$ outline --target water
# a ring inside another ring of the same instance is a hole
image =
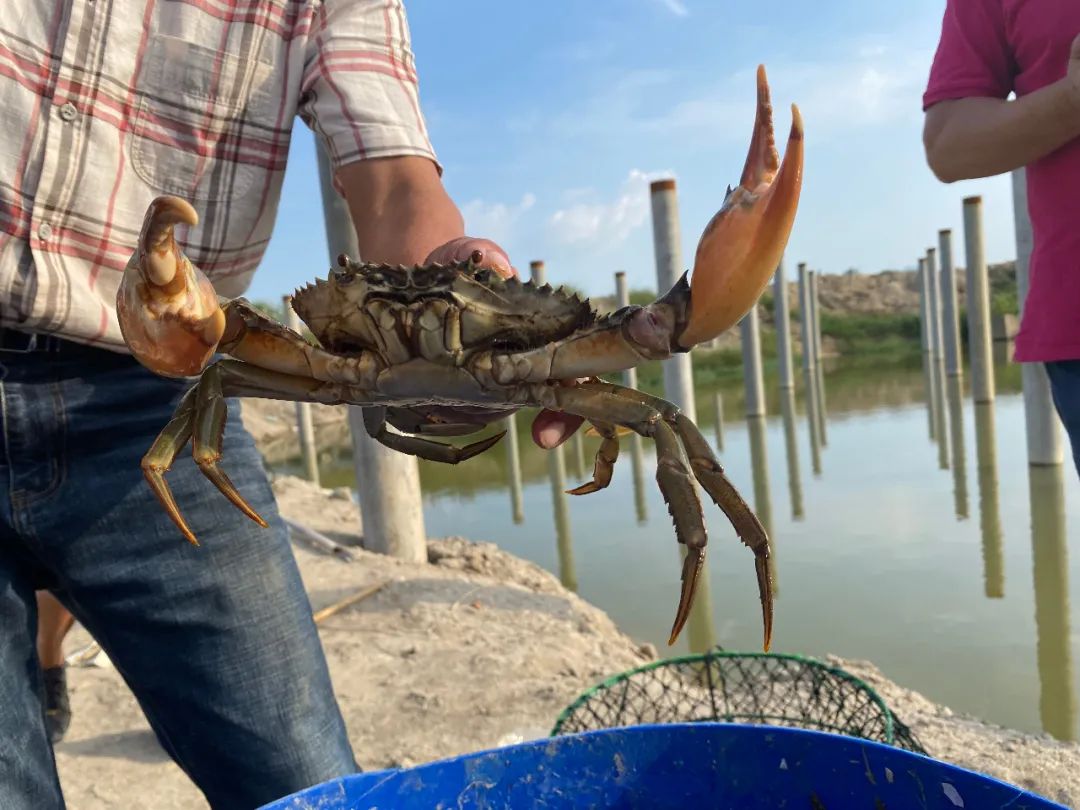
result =
[[[1068,555],[1068,539],[1080,537],[1080,482],[1070,460],[1059,468],[1028,468],[1019,369],[1004,362],[999,352],[997,402],[976,408],[963,384],[947,381],[947,408],[931,413],[920,367],[838,368],[827,373],[827,443],[814,452],[801,375],[793,402],[779,394],[775,378],[767,378],[769,416],[751,423],[742,418],[741,382],[697,392],[699,425],[716,450],[714,396],[721,392],[726,412],[720,458],[729,476],[773,535],[776,591],[774,651],[870,659],[891,678],[953,708],[1014,728],[1048,732],[1061,739],[1078,739],[1074,630],[1080,620],[1069,600],[1070,583],[1080,582],[1080,554]],[[704,504],[710,534],[707,571],[690,623],[673,649],[665,645],[678,600],[681,554],[655,479],[655,453],[646,440],[636,464],[632,438],[625,436],[611,485],[594,495],[557,497],[549,473],[564,468],[567,488],[588,479],[599,438],[583,438],[583,466],[574,443],[567,443],[561,462],[536,448],[528,433],[532,412],[517,415],[523,482],[520,524],[514,521],[505,450],[501,445],[457,468],[421,462],[428,534],[488,540],[555,573],[585,599],[601,607],[631,636],[654,643],[662,655],[702,650],[716,644],[732,650],[760,650],[762,633],[752,554],[736,538],[720,509]],[[353,485],[348,456],[323,463],[323,484],[328,486]]]

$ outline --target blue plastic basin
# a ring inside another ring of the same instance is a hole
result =
[[[1062,806],[1002,781],[880,743],[844,736],[790,728],[711,723],[630,726],[551,738],[435,762],[408,769],[369,772],[331,781],[266,805],[263,810],[385,810],[396,808],[711,808],[797,808],[801,810],[851,810],[958,809],[1061,810]]]

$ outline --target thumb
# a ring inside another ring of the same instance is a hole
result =
[[[1070,62],[1076,62],[1080,61],[1080,33],[1073,40],[1071,44],[1069,58]]]

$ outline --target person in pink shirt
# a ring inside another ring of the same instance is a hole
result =
[[[1029,211],[1034,237],[1028,292],[1015,345],[1015,360],[1045,364],[1058,413],[1070,437],[1075,465],[1080,468],[1080,168],[1080,3],[1057,0],[947,0],[940,39],[923,98],[925,115],[924,146],[929,167],[942,182],[992,176],[1026,166]]]

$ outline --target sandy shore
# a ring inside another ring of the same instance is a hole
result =
[[[565,589],[554,576],[487,543],[451,538],[431,541],[428,564],[409,564],[352,548],[352,562],[297,544],[295,553],[316,612],[369,585],[386,583],[376,594],[320,622],[321,637],[358,760],[365,769],[413,764],[547,734],[563,707],[597,680],[645,662],[657,653],[623,634],[604,613]],[[73,713],[72,729],[55,750],[65,795],[72,810],[136,809],[183,810],[207,807],[201,795],[160,749],[128,689],[105,659],[102,665],[73,666],[69,671]],[[832,660],[869,682],[935,757],[1005,779],[1071,806],[1080,800],[1080,746],[987,725],[958,714],[894,683],[867,662]],[[287,476],[274,482],[282,513],[342,542],[354,541],[341,531],[361,524],[351,499]],[[68,639],[68,652],[82,649],[92,640],[78,627]]]

